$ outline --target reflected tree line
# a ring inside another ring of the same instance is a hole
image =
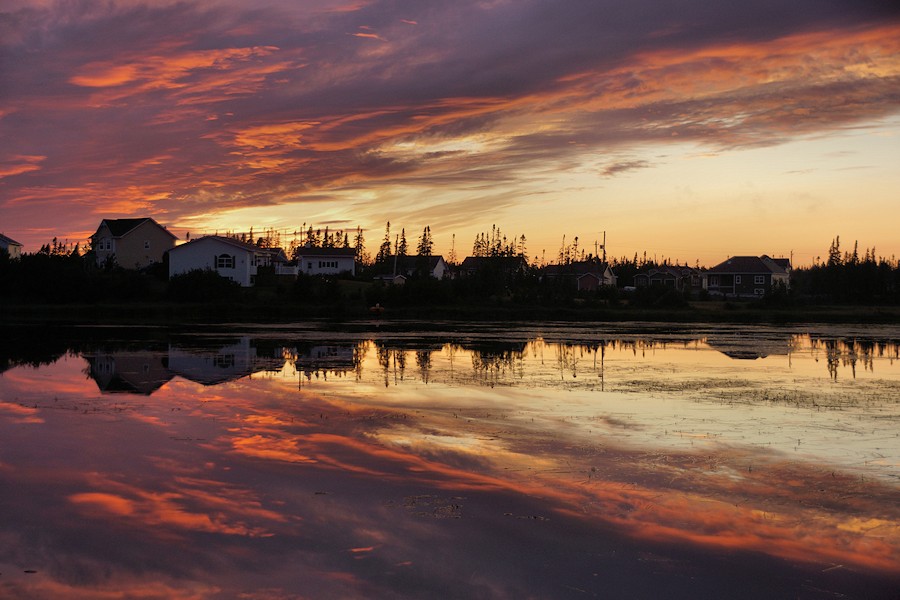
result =
[[[887,358],[892,362],[900,359],[900,343],[894,341],[888,342],[863,339],[850,339],[822,338],[810,336],[809,343],[813,353],[824,353],[829,374],[833,380],[837,380],[841,369],[849,369],[853,378],[857,377],[857,368],[874,373],[874,360]]]
[[[637,357],[668,348],[712,348],[738,361],[809,351],[817,361],[821,354],[831,377],[836,380],[841,369],[873,371],[875,359],[900,360],[900,341],[785,334],[782,338],[750,339],[737,336],[692,335],[659,339],[638,337],[625,339],[615,338],[574,342],[537,338],[506,341],[440,341],[421,339],[295,340],[245,336],[173,335],[154,329],[124,331],[121,340],[107,331],[76,329],[37,332],[30,328],[11,328],[0,343],[0,373],[17,366],[40,367],[54,362],[67,355],[80,355],[89,362],[85,374],[94,380],[101,391],[150,395],[176,376],[209,386],[262,373],[281,374],[292,369],[301,387],[312,382],[348,378],[361,381],[367,368],[377,365],[386,387],[410,380],[431,383],[438,368],[442,379],[492,387],[555,374],[564,381],[593,376],[603,390],[605,361],[609,352],[630,352]],[[436,366],[436,355],[440,355],[440,365]]]

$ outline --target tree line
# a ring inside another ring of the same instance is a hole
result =
[[[204,293],[192,290],[212,289],[218,282],[181,280],[169,282],[166,264],[157,264],[142,273],[110,265],[98,266],[93,251],[55,238],[34,253],[25,253],[19,260],[12,260],[5,251],[0,251],[0,283],[2,298],[49,302],[85,302],[175,298],[202,301]],[[497,226],[474,236],[471,255],[478,257],[520,257],[525,267],[518,273],[486,272],[454,282],[415,281],[406,290],[380,291],[380,299],[411,303],[423,299],[457,298],[461,301],[473,301],[480,297],[505,298],[526,303],[549,304],[568,301],[578,296],[598,297],[604,294],[613,300],[622,293],[606,290],[590,294],[576,293],[563,281],[549,281],[542,273],[543,259],[527,260],[526,236],[505,236]],[[763,301],[777,305],[827,304],[900,305],[900,260],[879,256],[874,248],[860,249],[858,242],[849,250],[843,250],[839,237],[834,237],[823,260],[817,257],[813,265],[792,269],[790,290],[775,290]],[[358,279],[368,281],[389,256],[406,256],[412,251],[404,228],[393,232],[388,221],[382,242],[374,258],[367,254],[363,229],[338,230],[307,228],[304,236],[291,241],[287,249],[290,256],[301,246],[355,248],[359,262]],[[611,258],[607,261],[617,276],[619,288],[634,285],[634,275],[675,263],[666,258],[658,259],[645,253]],[[576,238],[567,243],[564,237],[557,260],[561,265],[599,258],[586,251]],[[286,295],[329,298],[337,293],[335,288],[304,280]],[[226,234],[261,247],[281,247],[278,231],[268,230],[259,235]],[[430,226],[426,226],[415,241],[415,255],[430,256],[434,247]],[[227,285],[215,293],[230,298],[239,293]],[[447,262],[456,265],[455,236]],[[419,278],[427,280],[422,269]]]

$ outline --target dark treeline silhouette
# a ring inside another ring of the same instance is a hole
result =
[[[836,237],[829,248],[827,260],[823,262],[817,260],[813,266],[795,269],[792,274],[789,299],[814,303],[861,304],[900,304],[900,262],[895,258],[877,257],[875,248],[868,249],[860,256],[856,242],[852,251],[842,252],[840,246],[840,238]]]
[[[74,303],[95,303],[158,299],[164,296],[166,288],[167,265],[158,264],[142,272],[120,268],[110,264],[98,267],[95,255],[91,251],[81,255],[79,247],[69,251],[54,239],[54,243],[43,246],[40,251],[32,254],[24,254],[16,260],[11,260],[6,252],[0,251],[0,292],[5,300],[18,300],[49,304]]]
[[[690,301],[707,300],[705,290],[695,291],[693,297],[662,287],[632,289],[635,275],[671,263],[665,257],[659,261],[645,253],[627,257],[612,257],[607,261],[617,277],[617,286],[577,291],[569,278],[548,276],[541,260],[527,258],[524,235],[508,239],[497,226],[475,237],[473,266],[462,261],[452,277],[437,281],[423,269],[416,269],[401,286],[377,280],[387,258],[413,249],[418,257],[434,250],[430,226],[423,229],[421,235],[407,243],[404,228],[392,235],[389,223],[378,255],[383,263],[359,264],[356,277],[315,276],[279,277],[260,266],[256,287],[242,288],[212,271],[187,273],[169,279],[166,261],[139,272],[109,264],[98,267],[95,255],[53,240],[36,252],[13,259],[0,250],[0,304],[13,305],[79,304],[90,305],[168,302],[218,305],[247,303],[288,306],[326,307],[334,314],[360,313],[377,304],[389,307],[437,306],[620,307],[681,309]],[[900,266],[897,259],[878,257],[874,249],[843,251],[835,237],[824,261],[792,270],[790,289],[776,288],[760,300],[748,300],[764,308],[833,304],[860,305],[900,305]],[[306,243],[344,247],[353,239],[359,252],[365,254],[362,230],[318,233],[310,227]],[[600,258],[588,252],[573,238],[561,248],[562,264],[579,264],[585,260],[599,262]],[[278,242],[270,231],[255,241],[267,245]]]

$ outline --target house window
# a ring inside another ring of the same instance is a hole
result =
[[[755,288],[754,290],[754,294],[757,295],[761,296],[765,294],[765,289],[763,288]]]
[[[146,249],[150,249],[150,242],[149,240],[145,240],[144,244],[144,248]]]
[[[313,268],[313,264],[312,262],[308,262],[308,270],[311,270]]]
[[[219,255],[217,258],[216,265],[218,269],[230,268],[234,268],[235,264],[235,257],[231,255]]]
[[[719,277],[717,276],[710,276],[708,281],[708,285],[714,286],[718,286],[719,284]]]
[[[734,283],[736,284],[740,284],[741,282],[741,275],[736,275],[734,279]]]
[[[754,283],[758,285],[763,284],[765,284],[765,276],[761,275],[756,275],[758,276],[754,276]]]
[[[234,355],[228,354],[217,354],[214,360],[214,366],[221,368],[232,368],[235,363],[235,359]]]

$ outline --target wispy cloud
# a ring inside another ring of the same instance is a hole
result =
[[[15,208],[15,220],[35,228],[29,198],[64,198],[76,190],[92,198],[96,214],[164,213],[175,222],[219,209],[302,202],[308,197],[341,199],[350,187],[375,190],[383,186],[480,186],[495,178],[493,196],[521,193],[521,178],[538,169],[563,173],[584,162],[597,164],[596,153],[621,155],[636,147],[692,142],[714,150],[772,146],[804,136],[816,136],[896,114],[900,99],[900,20],[876,7],[792,6],[769,2],[751,9],[698,4],[677,10],[655,6],[649,19],[640,2],[615,13],[587,2],[552,6],[536,0],[523,3],[418,3],[404,7],[385,2],[325,3],[314,8],[272,0],[252,10],[225,0],[211,5],[118,3],[103,11],[73,4],[15,5],[4,14],[2,42],[4,90],[0,99],[0,135],[11,142],[0,151],[0,208]],[[599,179],[653,167],[645,159],[600,164]],[[60,205],[57,226],[86,230],[94,218]],[[451,213],[471,203],[449,199],[431,212],[459,222]]]

